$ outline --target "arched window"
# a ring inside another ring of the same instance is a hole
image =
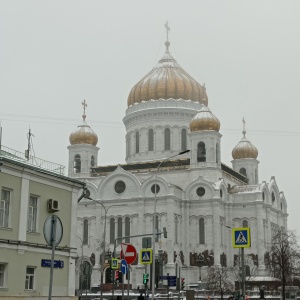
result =
[[[283,210],[283,206],[282,202],[280,203],[281,209],[282,210]]]
[[[205,162],[206,160],[206,154],[205,143],[203,142],[199,142],[197,148],[197,162]]]
[[[272,204],[276,203],[275,202],[275,198],[276,199],[274,191],[273,191],[271,195],[272,200]]]
[[[136,132],[136,153],[139,153],[139,148],[140,144],[139,137],[139,132]]]
[[[127,155],[128,157],[131,153],[131,136],[132,135],[128,134],[128,140],[127,151]]]
[[[245,265],[245,276],[251,276],[250,273],[250,266],[249,265]]]
[[[153,129],[149,129],[148,134],[148,151],[153,151],[154,149],[154,134]]]
[[[248,221],[247,220],[243,220],[242,225],[243,228],[247,228],[248,226]]]
[[[178,242],[178,220],[179,222],[177,215],[175,218],[175,244],[179,243]]]
[[[219,149],[220,147],[218,143],[216,145],[216,163],[219,163],[220,159],[219,161],[220,150]]]
[[[127,243],[130,243],[130,238],[128,236],[130,236],[130,219],[131,218],[127,217],[125,219],[125,236],[127,236],[128,238],[125,239],[126,244]]]
[[[182,129],[181,132],[181,150],[183,151],[187,150],[187,133],[186,129]]]
[[[115,236],[115,220],[116,219],[112,218],[110,220],[110,244],[114,244]]]
[[[246,178],[247,176],[246,169],[245,168],[241,168],[239,171],[239,173],[245,176]]]
[[[120,218],[122,217],[118,218],[117,225],[118,230],[117,233],[118,237],[122,237],[122,218]]]
[[[91,159],[91,167],[94,167],[95,165],[95,158],[92,154]]]
[[[74,172],[76,173],[80,173],[81,171],[81,158],[79,154],[76,154],[74,158]]]
[[[204,219],[202,218],[200,218],[199,223],[199,244],[205,244],[205,228]]]
[[[258,184],[258,171],[259,170],[255,169],[255,184]]]
[[[168,128],[166,128],[164,132],[164,138],[165,146],[165,150],[170,150],[171,146],[171,138],[170,129]]]
[[[83,222],[83,239],[82,241],[83,245],[87,245],[88,243],[88,219],[84,219]]]

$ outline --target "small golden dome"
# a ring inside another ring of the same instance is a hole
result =
[[[85,99],[82,103],[82,104],[84,108],[84,112],[82,116],[83,118],[83,124],[80,125],[70,134],[69,139],[71,145],[82,144],[90,144],[94,146],[96,146],[97,142],[98,142],[98,138],[96,134],[91,128],[85,121],[86,117],[85,112],[85,110],[87,106]]]
[[[191,132],[197,131],[210,130],[216,131],[219,132],[220,128],[220,122],[217,117],[215,117],[208,107],[204,106],[201,109],[192,120],[190,124],[190,128]]]
[[[144,101],[164,99],[179,99],[190,100],[207,105],[208,101],[205,86],[202,86],[186,72],[182,69],[174,58],[170,55],[169,48],[170,43],[168,40],[165,44],[166,48],[165,54],[154,69],[141,79],[131,90],[128,97],[128,107],[134,104]]]
[[[245,120],[243,119],[244,126],[243,133],[243,137],[238,144],[234,147],[232,151],[232,155],[233,159],[240,159],[251,158],[256,159],[258,155],[258,151],[256,147],[246,138],[245,133],[246,135],[245,126]]]

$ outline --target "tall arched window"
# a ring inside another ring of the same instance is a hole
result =
[[[199,244],[205,244],[205,229],[204,218],[200,218],[199,223]]]
[[[127,243],[130,243],[130,238],[128,236],[130,236],[130,219],[131,218],[127,217],[125,219],[125,236],[127,236],[128,238],[125,239],[126,244]]]
[[[259,170],[255,169],[255,184],[258,184],[258,171]]]
[[[186,129],[182,129],[181,132],[181,150],[183,151],[187,150],[187,133]]]
[[[177,245],[178,241],[178,223],[179,221],[177,215],[175,218],[175,242]]]
[[[118,230],[117,233],[118,237],[122,237],[122,218],[120,218],[122,217],[118,218],[117,225]]]
[[[155,230],[156,233],[158,233],[159,227],[159,219],[157,215],[156,215]],[[155,241],[158,242],[159,240],[159,235],[156,235]]]
[[[164,138],[165,146],[165,150],[170,150],[171,146],[171,137],[170,130],[171,129],[167,128],[164,131]]]
[[[83,239],[82,241],[83,245],[87,245],[88,243],[88,219],[84,219],[83,222]]]
[[[95,158],[92,154],[91,159],[91,167],[94,167],[95,165]]]
[[[110,220],[110,244],[114,244],[115,236],[115,220],[116,219],[112,218]]]
[[[140,148],[139,150],[140,143],[139,138],[139,132],[136,132],[136,153],[139,153]]]
[[[217,142],[216,147],[216,163],[219,163],[220,161],[219,156],[220,158],[220,146]]]
[[[154,149],[154,134],[153,129],[149,129],[148,134],[148,151],[153,151]]]
[[[241,168],[239,172],[241,174],[245,176],[246,178],[247,176],[246,169],[245,168]]]
[[[205,143],[203,142],[199,142],[197,146],[197,162],[205,162],[206,160],[206,154]]]
[[[81,158],[79,154],[76,154],[74,158],[74,172],[76,173],[80,173],[81,171]]]
[[[248,227],[248,221],[247,220],[243,220],[242,225],[243,229],[244,228]]]

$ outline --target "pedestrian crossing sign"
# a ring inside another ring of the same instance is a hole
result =
[[[251,247],[251,241],[250,232],[250,228],[246,227],[247,228],[232,228],[232,243],[234,248],[247,248]]]
[[[140,263],[143,264],[151,264],[152,262],[152,249],[141,249],[140,252]]]
[[[112,258],[111,261],[111,269],[116,269],[114,270],[118,269],[118,259],[116,258]]]

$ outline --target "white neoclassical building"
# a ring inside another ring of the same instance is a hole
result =
[[[212,265],[229,266],[236,263],[237,251],[231,244],[231,227],[251,227],[251,247],[245,250],[249,264],[257,266],[260,274],[264,275],[264,256],[273,231],[279,228],[287,228],[287,204],[284,194],[279,190],[274,176],[269,182],[259,181],[259,171],[258,150],[247,138],[244,124],[241,139],[232,150],[232,167],[222,163],[222,136],[219,131],[221,124],[218,118],[210,111],[205,86],[200,84],[181,68],[169,51],[170,43],[167,39],[165,53],[156,66],[133,87],[128,97],[128,106],[123,121],[126,128],[126,164],[103,166],[99,166],[98,159],[97,135],[86,122],[85,107],[84,101],[83,122],[70,136],[68,176],[85,181],[90,193],[90,197],[102,204],[83,198],[78,205],[78,254],[77,269],[82,261],[93,265],[93,273],[87,285],[100,283],[100,243],[103,239],[105,229],[106,249],[112,250],[115,237],[148,234],[153,233],[154,198],[155,185],[157,185],[157,231],[167,228],[168,238],[157,237],[155,256],[161,255],[162,269],[156,269],[156,275],[161,274],[179,275],[185,278],[186,282],[195,282],[202,274],[202,279],[206,277],[207,269]],[[138,262],[132,266],[131,281],[133,287],[142,286],[142,275],[146,268]],[[133,244],[139,251],[142,247],[142,237],[124,240]],[[105,264],[105,283],[111,282],[111,269]],[[175,155],[187,149],[191,151],[182,155]],[[200,268],[199,262],[200,255],[204,259]],[[162,160],[174,156],[161,164]],[[117,254],[121,251],[118,245]]]

